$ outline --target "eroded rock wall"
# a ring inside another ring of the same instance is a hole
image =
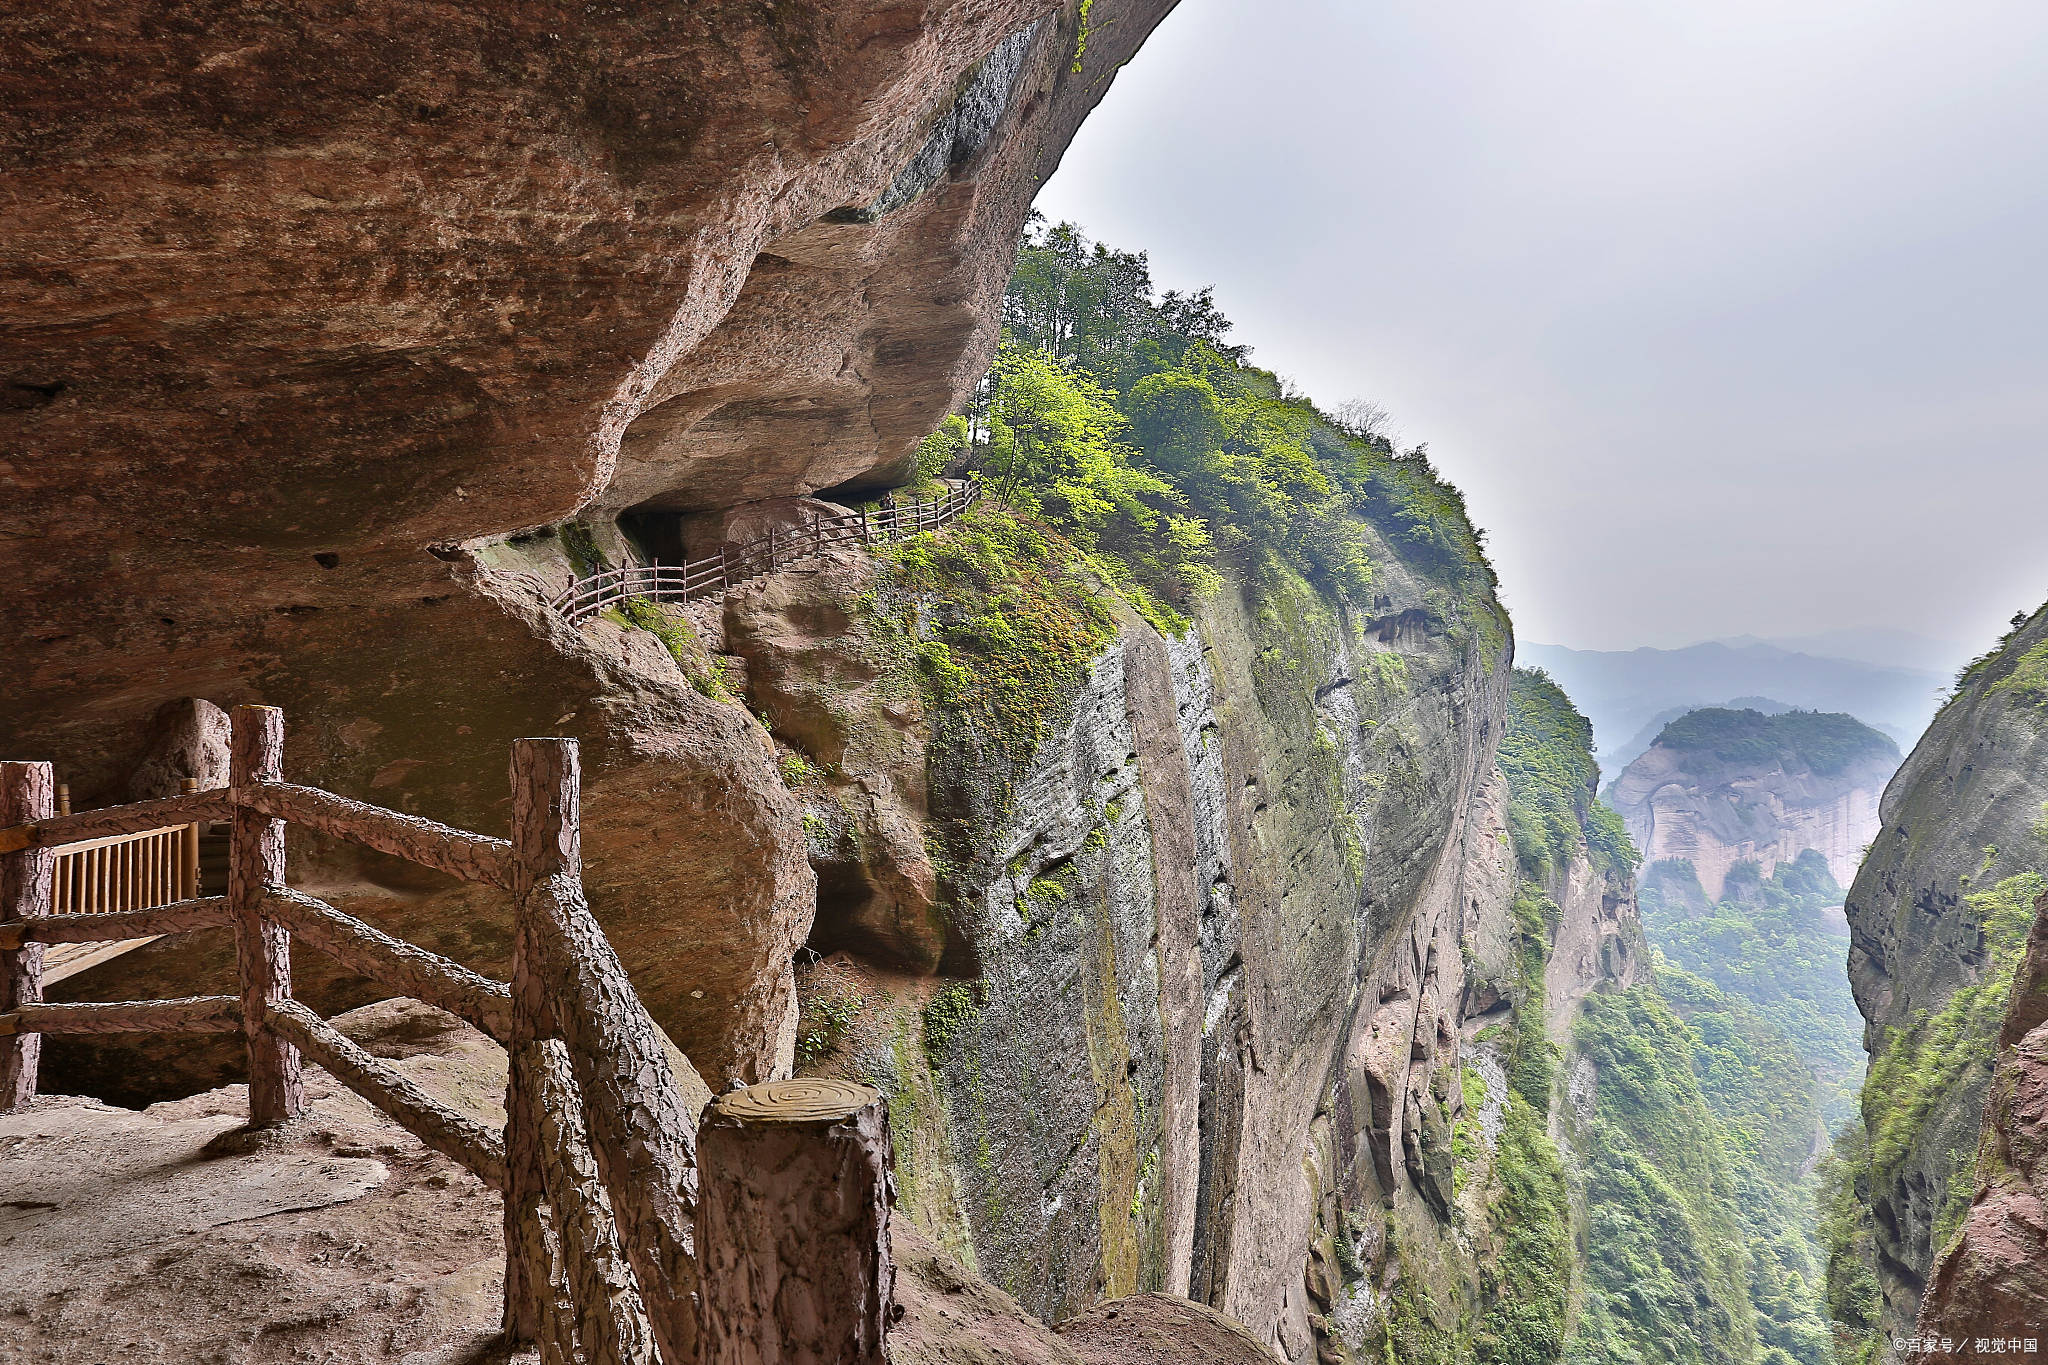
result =
[[[1295,1361],[1373,1346],[1381,1303],[1406,1273],[1390,1242],[1390,1218],[1440,1253],[1470,1260],[1448,1232],[1457,1191],[1450,1126],[1461,1115],[1460,1036],[1467,1012],[1465,937],[1506,942],[1502,860],[1511,862],[1493,753],[1504,711],[1508,642],[1492,597],[1463,601],[1380,544],[1371,611],[1350,610],[1281,566],[1206,599],[1186,633],[1164,635],[1098,586],[1115,628],[1056,705],[1043,738],[1012,771],[996,735],[976,738],[927,691],[904,691],[888,658],[912,650],[877,618],[878,569],[854,554],[735,593],[722,616],[723,647],[744,661],[749,696],[814,773],[800,783],[822,888],[799,1060],[877,1082],[893,1096],[904,1206],[945,1249],[1046,1317],[1061,1320],[1106,1297],[1157,1289],[1211,1303]],[[902,616],[929,622],[944,602]]]
[[[2048,711],[2024,685],[2029,658],[2048,646],[2048,609],[2020,624],[2001,646],[1972,667],[1884,793],[1881,829],[1849,891],[1846,908],[1852,934],[1848,969],[1875,1070],[1920,1018],[1939,1015],[1957,993],[1982,981],[1993,969],[1985,922],[1969,897],[2048,863],[2042,827],[2048,800]],[[1906,1126],[1902,1150],[1872,1167],[1870,1188],[1877,1277],[1883,1294],[1882,1327],[1886,1336],[1910,1335],[1938,1251],[1933,1232],[1954,1179],[1969,1180],[1968,1156],[1977,1150],[1993,1073],[1987,1038],[1985,1056],[1971,1058]],[[1866,1088],[1863,1108],[1874,1135],[1886,1125],[1894,1096]]]

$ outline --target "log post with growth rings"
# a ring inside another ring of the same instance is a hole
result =
[[[700,1188],[697,1244],[704,1318],[704,1365],[883,1365],[893,1306],[893,1271],[889,1243],[891,1145],[884,1099],[872,1087],[826,1078],[801,1078],[731,1091],[706,1108],[699,1136]]]
[[[54,851],[31,846],[0,855],[0,926],[47,915],[52,893]],[[0,762],[0,829],[51,817],[54,804],[54,773],[48,762]],[[42,1035],[30,1032],[0,1038],[0,1112],[16,1112],[27,1108],[36,1095]],[[0,947],[0,1013],[41,1002],[43,947],[41,943],[23,943],[13,948]]]
[[[249,1061],[249,1113],[251,1126],[266,1126],[297,1117],[303,1109],[302,1064],[298,1050],[268,1027],[268,1011],[291,997],[289,931],[264,915],[265,892],[285,884],[284,822],[238,806],[231,823],[228,901],[235,932],[244,1032]],[[238,705],[231,717],[230,785],[237,789],[282,778],[283,712],[271,706]]]

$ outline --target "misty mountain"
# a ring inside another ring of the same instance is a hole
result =
[[[1731,704],[1764,710],[1757,700],[1769,699],[1781,707],[1850,714],[1888,734],[1908,750],[1931,719],[1950,680],[1938,672],[1802,653],[1762,642],[1737,646],[1714,641],[1672,650],[1592,651],[1528,642],[1518,644],[1518,662],[1547,670],[1592,721],[1602,768],[1610,774],[1641,748],[1634,741],[1645,730],[1652,738],[1665,722],[1695,708]]]
[[[1714,642],[1740,648],[1760,644],[1802,654],[1952,675],[1979,652],[1979,646],[1884,626],[1834,629],[1805,635],[1763,637],[1744,635],[1720,638]]]

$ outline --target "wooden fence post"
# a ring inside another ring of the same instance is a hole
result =
[[[179,883],[174,899],[195,899],[199,893],[199,856],[201,832],[199,824],[195,822],[183,827],[179,835]],[[194,794],[200,790],[197,778],[188,777],[181,780],[181,793]]]
[[[580,870],[574,774],[565,792],[557,754],[515,740],[510,760],[514,854],[514,947],[511,979],[512,1025],[507,1054],[516,1061],[539,1039],[556,1034],[534,931],[534,887],[558,869]],[[507,1181],[503,1204],[506,1257],[503,1328],[510,1346],[532,1345],[550,1324],[543,1322],[545,1306],[552,1296],[552,1257],[541,1207],[546,1198],[537,1099],[530,1070],[515,1064],[509,1068],[505,1101]]]
[[[266,1126],[297,1117],[304,1108],[299,1050],[267,1027],[267,1010],[291,997],[289,931],[263,916],[264,891],[285,882],[284,822],[245,808],[236,808],[231,824],[228,903],[235,927],[243,1029],[249,1057],[249,1119],[251,1126]],[[282,777],[283,713],[275,707],[242,705],[231,714],[230,785],[236,788]]]
[[[659,1029],[644,1008],[582,896],[578,820],[580,772],[576,742],[568,739],[522,739],[513,743],[515,894],[537,1000],[568,1045],[583,1095],[590,1142],[663,1361],[692,1365],[699,1360],[695,1270],[690,1251],[696,1191],[694,1140]],[[514,982],[514,1003],[517,1010],[521,984]]]
[[[0,926],[46,915],[52,894],[53,850],[30,847],[0,856]],[[45,762],[0,762],[0,828],[49,818],[53,812],[54,778],[52,765]],[[17,1112],[31,1105],[37,1090],[41,1034],[21,1033],[0,1039],[0,1112]],[[0,949],[0,1012],[40,1002],[43,948],[41,943],[25,943],[10,949]]]
[[[891,1147],[885,1102],[868,1086],[826,1078],[799,1078],[729,1092],[706,1108],[699,1137],[700,1195],[697,1245],[704,1324],[703,1365],[883,1365],[892,1306],[893,1274],[889,1245]]]

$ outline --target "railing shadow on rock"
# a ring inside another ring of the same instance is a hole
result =
[[[611,606],[632,598],[679,604],[713,596],[786,565],[842,546],[885,544],[945,526],[980,501],[983,486],[978,479],[951,486],[943,496],[903,506],[815,519],[803,527],[769,534],[748,542],[723,545],[718,553],[678,565],[623,565],[579,580],[549,601],[552,611],[574,626]]]
[[[578,750],[573,739],[516,740],[511,754],[512,839],[491,838],[282,781],[283,714],[272,707],[243,706],[235,710],[229,787],[58,817],[49,763],[0,762],[0,1113],[22,1110],[35,1099],[42,1034],[241,1033],[248,1049],[250,1125],[289,1121],[303,1112],[302,1057],[309,1057],[432,1149],[461,1165],[503,1196],[506,1255],[504,1326],[513,1345],[537,1344],[544,1362],[693,1362],[699,1358],[696,1262],[692,1242],[697,1177],[694,1129],[661,1035],[584,900],[580,872]],[[491,981],[285,885],[284,831],[289,822],[510,892],[515,910],[512,981]],[[294,938],[392,989],[453,1012],[504,1045],[510,1054],[505,1129],[497,1133],[440,1102],[291,997],[291,947]],[[50,914],[57,853],[92,841],[219,819],[231,820],[228,894],[111,913]],[[219,928],[235,932],[240,994],[111,1003],[43,1003],[41,969],[44,945],[120,940]]]

